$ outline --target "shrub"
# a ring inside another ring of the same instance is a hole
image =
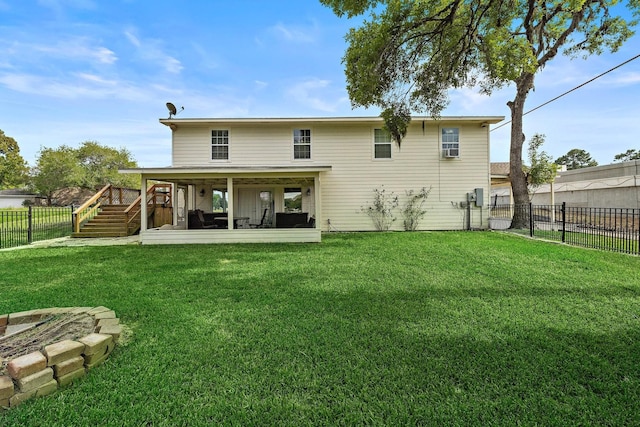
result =
[[[404,220],[404,229],[407,231],[415,231],[417,228],[420,220],[425,216],[427,211],[423,208],[431,191],[432,187],[427,190],[424,186],[417,194],[412,189],[405,192],[408,199],[402,211],[402,215]]]
[[[367,214],[373,222],[377,231],[388,231],[393,223],[396,219],[392,211],[399,205],[398,198],[393,192],[387,193],[383,186],[381,189],[374,189],[374,199],[372,205],[367,207],[361,207],[361,211]]]

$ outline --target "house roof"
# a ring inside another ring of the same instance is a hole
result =
[[[490,174],[493,176],[502,176],[507,177],[510,173],[510,163],[508,162],[491,162],[490,165]]]
[[[35,196],[34,194],[26,190],[18,189],[7,189],[5,190],[0,190],[0,196]]]
[[[149,174],[189,175],[196,174],[219,174],[228,175],[251,174],[303,173],[314,173],[328,171],[332,168],[330,165],[286,166],[259,166],[247,165],[243,166],[237,165],[232,166],[228,165],[222,165],[218,166],[193,166],[171,167],[138,168],[122,169],[118,171],[122,173]]]
[[[380,124],[384,122],[383,118],[379,116],[371,117],[318,117],[270,118],[178,118],[160,119],[159,122],[167,126],[185,124],[206,124],[227,123],[250,124],[273,124],[296,123],[363,123]],[[411,120],[416,121],[448,122],[455,121],[463,122],[495,124],[504,120],[504,116],[442,116],[437,119],[427,116],[418,117],[414,116]]]

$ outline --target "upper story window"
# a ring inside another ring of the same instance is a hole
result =
[[[229,156],[229,130],[212,130],[211,133],[211,160],[228,160]]]
[[[392,142],[390,133],[384,129],[374,129],[374,159],[390,159],[392,151]]]
[[[293,134],[293,143],[294,159],[311,159],[311,129],[294,129]]]
[[[446,158],[456,158],[460,156],[459,128],[441,128],[441,136],[442,156]]]

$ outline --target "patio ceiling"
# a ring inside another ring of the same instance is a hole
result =
[[[120,170],[121,173],[135,173],[142,174],[145,179],[174,183],[181,186],[192,185],[206,185],[218,188],[227,188],[227,178],[231,177],[235,186],[312,186],[319,173],[330,171],[332,166],[326,165],[297,165],[295,166],[204,166],[124,169]]]
[[[314,177],[309,177],[245,177],[233,179],[234,186],[312,186],[314,183]],[[194,185],[203,186],[211,186],[215,188],[227,188],[227,178],[183,178],[149,178],[161,181],[166,181],[174,183],[180,186]]]

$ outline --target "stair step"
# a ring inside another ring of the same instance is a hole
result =
[[[126,237],[128,233],[124,232],[84,232],[82,231],[78,233],[72,233],[71,238],[90,238],[111,237]]]
[[[95,217],[85,223],[87,224],[108,223],[124,223],[126,219],[125,217]]]
[[[103,211],[123,211],[127,209],[129,207],[126,205],[119,206],[109,205],[101,205],[100,209]]]
[[[129,212],[125,212],[130,206],[130,204],[110,204],[103,198],[98,211],[94,217],[84,223],[81,227],[80,231],[72,234],[72,237],[122,237],[134,234],[140,231],[140,212],[141,210],[139,201]]]
[[[101,211],[101,212],[96,215],[98,216],[126,216],[126,213],[123,211]]]
[[[125,225],[117,224],[113,225],[101,226],[85,226],[80,229],[83,230],[92,231],[109,230],[114,230],[119,231],[128,229]]]

